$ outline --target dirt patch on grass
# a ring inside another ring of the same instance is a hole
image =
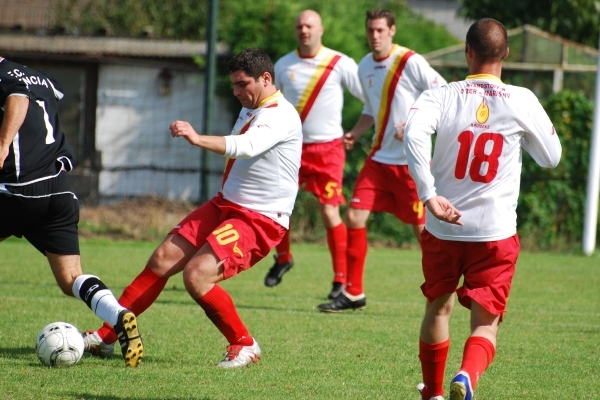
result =
[[[101,237],[121,240],[125,239],[136,240],[146,240],[150,241],[162,239],[171,229],[196,207],[194,204],[171,201],[154,197],[146,197],[144,198],[120,201],[109,205],[90,207],[81,207],[80,214],[79,230],[81,238]]]

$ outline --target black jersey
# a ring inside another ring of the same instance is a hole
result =
[[[62,90],[58,82],[40,72],[3,58],[0,62],[0,124],[4,117],[4,109],[7,98],[11,95],[21,95],[29,98],[29,105],[25,119],[10,147],[9,153],[0,172],[0,183],[10,183],[23,184],[55,176],[64,168],[69,172],[73,167],[73,151],[62,130],[59,122],[57,101],[63,97]]]

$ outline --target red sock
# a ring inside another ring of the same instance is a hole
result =
[[[128,309],[138,316],[146,310],[158,297],[166,285],[168,278],[164,278],[158,275],[146,266],[142,272],[137,276],[129,286],[127,286],[118,301],[124,307]],[[105,322],[102,327],[97,332],[104,342],[108,344],[116,342],[117,337],[112,326]]]
[[[218,285],[214,285],[212,289],[196,301],[203,309],[207,316],[231,344],[240,344],[245,346],[249,346],[253,344],[253,340],[246,327],[241,320],[237,312],[234,304],[229,294]]]
[[[439,395],[444,396],[443,384],[445,368],[450,344],[450,339],[443,342],[435,344],[429,344],[420,340],[419,345],[419,356],[421,363],[424,387],[422,391],[422,399],[426,400]]]
[[[468,373],[470,377],[472,388],[475,389],[478,379],[492,362],[495,354],[495,349],[493,344],[487,339],[483,337],[473,336],[467,339],[464,347],[462,363],[460,369]]]
[[[364,268],[367,250],[367,233],[366,228],[357,228],[359,229],[348,228],[347,231],[348,236],[347,243],[347,284],[346,291],[352,295],[359,295],[364,293],[363,286],[363,282]]]
[[[346,227],[343,222],[342,223],[332,228],[327,228],[327,241],[332,260],[334,275],[334,282],[338,282],[346,285],[346,272],[347,266],[346,262],[347,240],[347,234]]]
[[[286,263],[290,261],[292,257],[290,250],[291,247],[290,242],[290,229],[288,229],[285,234],[280,243],[275,247],[277,254],[277,263],[280,264]]]

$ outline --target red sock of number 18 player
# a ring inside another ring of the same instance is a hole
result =
[[[487,339],[483,337],[473,336],[468,338],[465,344],[462,363],[460,369],[461,370],[468,373],[471,381],[472,389],[474,390],[477,384],[478,379],[492,362],[495,354],[495,349],[493,344]]]
[[[422,390],[422,399],[428,400],[432,397],[438,396],[443,396],[444,392],[443,387],[444,374],[450,343],[449,339],[446,341],[434,344],[429,344],[420,340],[419,347],[419,357],[421,364],[424,387]]]

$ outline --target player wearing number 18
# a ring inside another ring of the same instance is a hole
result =
[[[220,192],[181,221],[154,252],[145,268],[124,291],[118,302],[140,314],[146,310],[157,298],[171,276],[183,271],[185,289],[229,342],[225,358],[218,365],[223,368],[240,367],[259,360],[261,349],[241,320],[229,294],[217,284],[251,267],[267,255],[285,234],[298,190],[298,176],[302,145],[302,129],[299,115],[294,108],[274,86],[274,66],[268,55],[259,49],[247,49],[231,59],[227,64],[234,93],[243,106],[231,135],[224,137],[197,134],[187,121],[175,121],[169,126],[172,137],[183,137],[192,145],[206,149],[227,158]],[[111,327],[107,325],[85,337],[91,351],[101,356],[110,356],[110,346],[116,339]]]
[[[466,56],[470,74],[465,80],[424,92],[411,107],[405,133],[406,149],[409,170],[417,186],[419,197],[427,209],[427,220],[422,236],[422,267],[425,281],[421,288],[427,300],[424,318],[421,326],[419,352],[424,382],[422,395],[425,400],[442,398],[444,372],[449,346],[449,321],[456,291],[460,304],[471,310],[471,334],[465,343],[461,366],[450,385],[450,400],[472,400],[477,381],[492,361],[495,353],[497,331],[504,314],[519,251],[519,241],[516,231],[516,208],[520,182],[522,147],[526,150],[541,167],[554,168],[561,158],[561,146],[551,121],[533,93],[527,89],[505,84],[500,80],[503,60],[508,54],[507,32],[502,24],[492,19],[482,19],[471,25],[466,38]],[[436,132],[435,148],[432,157],[430,136]],[[464,277],[463,285],[457,289],[460,278]]]

